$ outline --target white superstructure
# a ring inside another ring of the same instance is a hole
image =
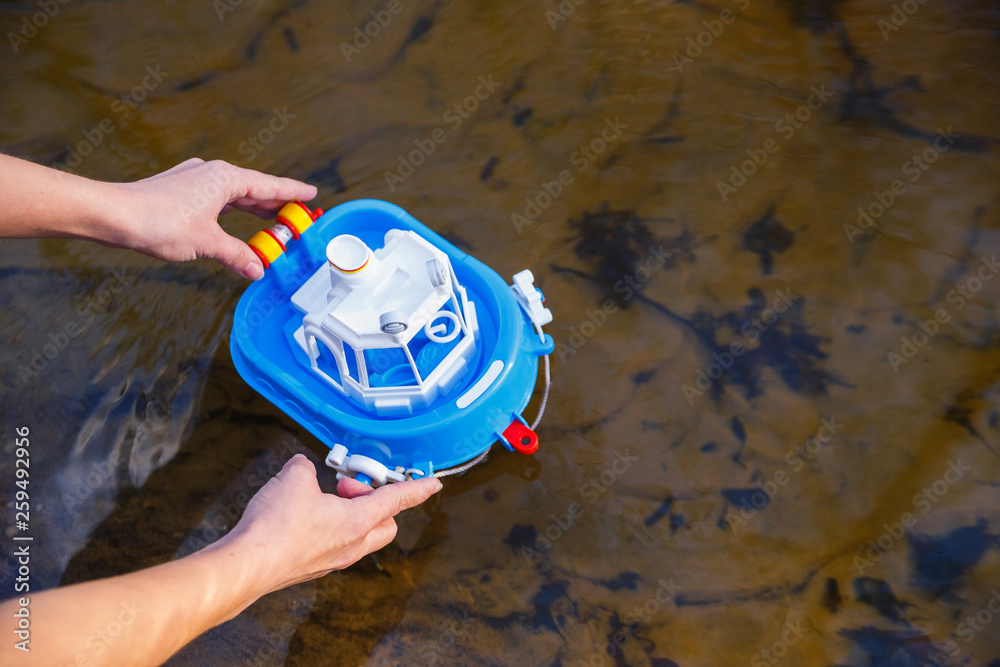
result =
[[[319,269],[292,297],[293,306],[303,314],[303,326],[295,332],[295,339],[309,357],[312,370],[337,390],[379,416],[404,416],[431,405],[440,395],[448,393],[466,374],[475,351],[478,329],[475,307],[458,281],[447,255],[413,232],[394,229],[386,233],[383,247],[373,252],[360,238],[344,234],[333,239],[327,247],[328,265]]]

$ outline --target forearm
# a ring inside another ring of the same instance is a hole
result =
[[[56,237],[80,238],[115,244],[124,240],[121,230],[121,210],[124,193],[118,184],[95,181],[4,155],[0,155],[0,237],[13,238]]]
[[[55,236],[93,240],[109,246],[127,248],[167,261],[187,261],[208,256],[247,278],[255,280],[263,276],[263,265],[246,243],[226,233],[218,224],[218,216],[234,207],[265,218],[272,217],[290,200],[309,200],[316,196],[316,187],[290,179],[281,178],[234,166],[222,161],[205,162],[199,158],[191,158],[160,174],[132,183],[108,183],[90,180],[0,154],[0,238]]]
[[[5,640],[0,648],[0,664],[68,665],[159,665],[201,633],[234,617],[260,597],[276,588],[275,568],[269,568],[259,549],[234,535],[188,557],[130,574],[70,586],[30,596],[31,654],[14,649],[13,641]],[[9,625],[17,601],[9,601],[0,606],[0,617]]]
[[[318,484],[314,466],[299,453],[253,497],[237,526],[218,542],[187,558],[126,575],[44,592],[29,598],[30,655],[15,648],[15,635],[2,627],[15,621],[20,602],[14,599],[0,605],[0,627],[0,665],[158,666],[198,634],[232,618],[264,594],[344,568],[389,543],[396,535],[395,514],[419,504],[442,488],[439,479],[429,478],[388,485],[375,490],[350,478],[338,482],[340,497],[324,494]]]

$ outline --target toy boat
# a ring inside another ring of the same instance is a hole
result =
[[[231,338],[231,351],[236,368],[247,383],[331,448],[326,463],[339,473],[375,485],[407,479],[458,473],[479,462],[497,441],[510,450],[530,455],[539,447],[535,429],[547,396],[552,338],[541,330],[553,318],[528,269],[516,274],[510,286],[486,265],[467,255],[393,204],[372,199],[345,203],[325,213],[294,201],[281,209],[275,226],[257,233],[249,243],[267,268],[264,278],[250,285],[237,304]],[[536,384],[539,356],[545,359],[546,391],[536,423],[530,427],[522,416]]]

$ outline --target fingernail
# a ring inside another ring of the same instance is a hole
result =
[[[436,486],[435,493],[439,491],[443,488],[443,485],[439,478],[434,478],[435,483],[436,481]]]
[[[259,280],[263,277],[264,273],[262,265],[258,262],[252,261],[246,266],[242,274],[247,278],[255,281]]]

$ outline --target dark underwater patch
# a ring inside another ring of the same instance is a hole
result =
[[[641,577],[638,573],[630,571],[624,571],[619,573],[616,577],[610,580],[599,580],[598,583],[611,591],[619,591],[625,589],[636,591],[636,585]]]
[[[629,308],[643,288],[651,282],[653,273],[674,267],[681,257],[694,261],[691,250],[696,244],[695,239],[686,229],[677,236],[664,241],[658,240],[649,227],[650,220],[643,219],[633,210],[610,210],[606,204],[594,213],[584,211],[578,219],[571,218],[568,222],[576,240],[574,249],[579,258],[589,264],[597,264],[594,273],[554,266],[554,270],[572,273],[586,277],[604,289],[602,300],[609,298],[616,300],[621,308]]]
[[[300,48],[293,30],[290,26],[285,26],[282,31],[283,36],[290,51],[294,53],[299,53]]]
[[[730,426],[733,433],[742,445],[746,443],[746,432],[742,422],[738,419],[740,418],[733,416],[730,422]]]
[[[309,174],[306,178],[307,182],[332,189],[334,193],[344,192],[347,188],[339,171],[339,165],[343,156],[338,156],[329,161],[327,165],[316,170]]]
[[[933,664],[932,658],[937,657],[942,653],[927,636],[916,630],[888,631],[869,626],[859,628],[841,630],[839,634],[851,640],[864,653],[867,660],[864,664],[868,667],[922,667],[927,664]]]
[[[516,552],[525,547],[533,548],[539,534],[536,528],[532,525],[514,524],[503,542],[509,546],[512,551]]]
[[[842,602],[842,597],[839,588],[838,581],[832,577],[828,577],[825,581],[822,595],[821,604],[828,612],[835,614],[838,610],[839,606]]]
[[[844,25],[838,20],[834,25],[841,50],[853,66],[846,82],[846,88],[839,100],[838,121],[842,123],[863,125],[885,129],[901,137],[916,139],[932,144],[938,137],[939,132],[922,129],[898,117],[898,109],[888,101],[889,95],[901,89],[919,93],[924,91],[920,78],[914,75],[906,77],[891,85],[877,85],[873,75],[874,67],[870,61],[859,53],[850,38]],[[996,143],[996,139],[972,135],[959,131],[960,136],[954,139],[947,150],[979,153]]]
[[[743,248],[758,255],[760,259],[763,273],[767,275],[771,274],[774,255],[785,251],[794,244],[794,233],[779,222],[775,216],[775,208],[773,204],[763,215],[746,229],[743,235]]]
[[[644,520],[644,526],[649,527],[656,524],[658,521],[671,514],[673,503],[673,496],[669,496],[663,500],[660,506]]]
[[[936,597],[949,593],[959,579],[975,566],[990,548],[998,544],[997,537],[986,532],[987,524],[985,520],[979,520],[976,525],[959,528],[942,536],[911,535],[909,539],[910,553],[914,570],[912,584],[931,593]]]
[[[211,71],[199,77],[182,82],[178,84],[173,89],[178,92],[185,92],[198,87],[213,80],[219,73],[215,71]]]
[[[553,604],[559,599],[567,596],[569,582],[565,580],[561,580],[543,584],[531,601],[535,611],[530,620],[532,627],[549,629],[561,635],[560,629],[552,612]]]
[[[756,509],[761,509],[769,504],[770,496],[758,487],[750,487],[748,488],[733,488],[721,489],[720,493],[725,500],[731,505],[741,507],[751,507]],[[759,508],[750,501],[756,493],[765,498],[764,504]]]
[[[897,599],[889,584],[884,580],[867,577],[855,578],[853,585],[855,597],[858,601],[869,605],[876,609],[882,616],[894,621],[909,624],[903,617],[904,612],[909,603],[903,602]]]
[[[656,369],[648,369],[635,374],[631,378],[633,383],[638,386],[646,384],[656,375]]]
[[[479,180],[484,181],[489,180],[494,175],[495,169],[501,161],[498,156],[491,156],[480,172]]]
[[[512,123],[514,127],[521,127],[531,119],[533,115],[533,108],[529,107],[516,112],[512,117]]]
[[[781,4],[787,7],[793,25],[807,29],[814,35],[824,34],[840,21],[837,12],[838,5],[842,4],[843,0],[782,0]]]

